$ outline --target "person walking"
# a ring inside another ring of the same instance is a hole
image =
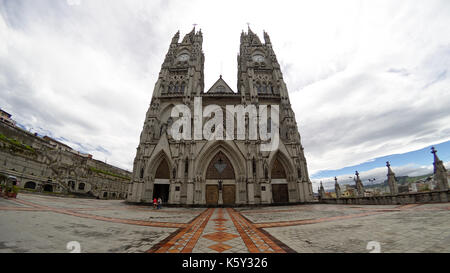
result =
[[[162,204],[162,200],[159,196],[158,201],[158,209],[161,209]]]
[[[156,209],[157,207],[157,201],[156,196],[153,200],[153,208]]]

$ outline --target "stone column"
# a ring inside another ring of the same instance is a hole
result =
[[[238,187],[239,191],[238,193],[239,199],[236,200],[236,204],[246,204],[248,199],[247,198],[246,190],[247,188],[247,182],[245,177],[240,175],[239,178],[239,185]]]
[[[303,183],[299,177],[297,180],[298,193],[299,199],[299,200],[302,204],[303,203],[306,201],[305,196],[305,192],[304,194],[305,189],[304,188]]]
[[[154,178],[152,177],[146,182],[139,183],[141,184],[141,188],[139,194],[139,202],[143,201],[146,202],[151,202],[153,201],[154,183]]]
[[[218,205],[223,205],[223,181],[222,183],[220,179],[218,182]]]
[[[133,199],[131,198],[133,195],[133,182],[132,182],[128,184],[127,197],[127,201],[131,201],[132,203]],[[96,190],[98,191],[98,196],[101,197],[100,194],[101,193],[100,189]],[[131,196],[130,194],[131,192]]]
[[[194,177],[194,204],[201,204],[202,202],[202,196],[201,196],[203,191],[202,190],[202,180],[200,176],[198,175]]]
[[[136,203],[137,202],[142,202],[143,200],[142,201],[143,195],[143,193],[145,189],[145,184],[144,182],[141,182],[137,183]]]
[[[169,188],[169,197],[167,201],[168,204],[174,204],[175,202],[175,195],[174,197],[175,189],[175,181],[171,179],[170,181]]]
[[[188,180],[187,183],[187,199],[186,203],[189,204],[193,204],[194,192],[194,182],[192,180]]]
[[[305,202],[308,202],[313,200],[312,187],[312,185],[310,181],[303,180],[305,181],[302,182],[303,186],[303,192],[305,200]]]
[[[139,202],[139,198],[138,194],[139,190],[139,184],[141,184],[135,181],[134,181],[132,185],[132,194],[130,200],[130,201],[135,202]],[[104,188],[102,187],[100,192],[101,196],[101,198],[103,198],[102,191]]]
[[[255,204],[255,197],[254,199],[255,192],[254,187],[255,189],[255,183],[249,183],[251,182],[247,183],[247,199],[249,204]]]

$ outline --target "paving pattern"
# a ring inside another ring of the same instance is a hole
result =
[[[131,205],[119,200],[101,200],[59,197],[31,194],[19,194],[17,199],[0,198],[0,252],[68,252],[67,243],[75,240],[80,243],[82,252],[137,252],[160,253],[266,253],[319,252],[369,252],[368,242],[379,243],[381,252],[450,252],[450,203],[394,206],[331,205],[315,204],[275,207],[239,208],[165,208],[158,210],[148,206]]]

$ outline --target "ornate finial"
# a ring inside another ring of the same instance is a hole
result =
[[[387,168],[388,167],[390,167],[390,164],[388,160],[386,163]]]
[[[172,43],[177,43],[179,39],[180,31],[178,30],[175,34],[172,39]]]
[[[431,147],[431,151],[432,149],[431,153],[435,155],[437,151],[434,147],[435,146]]]
[[[250,28],[250,24],[251,23],[247,22],[248,29],[248,33],[252,33],[251,29]]]
[[[337,183],[337,177],[336,176],[334,177],[335,183]]]
[[[355,171],[355,175],[358,176],[359,176],[359,172],[357,171]]]
[[[194,31],[197,25],[196,23],[193,24],[194,29]]]

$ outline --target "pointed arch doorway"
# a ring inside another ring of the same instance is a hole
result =
[[[277,157],[274,162],[272,167],[271,174],[272,198],[274,203],[288,203],[289,201],[288,188],[288,184],[287,182],[285,169],[283,165],[281,163]]]
[[[163,202],[163,204],[168,202],[169,198],[170,184],[170,177],[169,166],[166,159],[164,157],[160,163],[156,171],[155,176],[153,194],[153,198],[161,198]]]
[[[235,174],[234,169],[230,161],[226,155],[220,150],[213,158],[210,162],[207,168],[206,173],[206,204],[209,205],[234,205],[236,201],[236,195]]]

